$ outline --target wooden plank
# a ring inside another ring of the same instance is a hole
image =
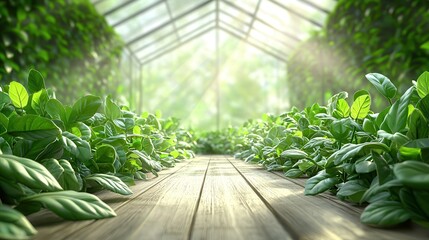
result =
[[[197,205],[209,161],[206,159],[198,158],[168,178],[168,181],[163,181],[157,184],[156,187],[151,188],[144,193],[122,205],[116,211],[117,217],[94,222],[82,229],[64,232],[64,239],[152,239],[179,239],[188,238],[190,232],[192,219]]]
[[[285,225],[299,233],[299,239],[405,239],[428,239],[429,231],[412,225],[393,229],[379,229],[369,227],[360,223],[359,218],[360,214],[321,196],[305,196],[302,187],[279,176],[268,173],[259,166],[245,163],[242,161],[229,158],[231,162],[248,182],[267,204],[271,206],[279,218],[283,219]]]
[[[195,219],[195,223],[192,232],[191,239],[292,239],[290,235],[282,226],[275,217],[242,177],[224,156],[219,156],[211,159],[201,197]]]
[[[38,232],[34,239],[62,239],[65,233],[68,233],[79,230],[94,222],[94,220],[80,221],[67,221],[62,219],[51,212],[46,210],[28,216],[29,221],[34,225]],[[153,177],[152,174],[150,179],[142,181],[137,181],[135,186],[129,186],[133,192],[133,194],[129,196],[124,196],[108,191],[102,191],[95,194],[102,200],[107,203],[110,207],[116,211],[118,208],[126,204],[130,201],[138,197],[149,189],[166,180],[196,159],[192,160],[184,160],[176,164],[174,168],[165,169],[158,173],[159,177]],[[104,220],[97,220],[101,222]]]

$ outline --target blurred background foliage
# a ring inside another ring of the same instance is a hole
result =
[[[0,78],[4,84],[13,81],[25,82],[29,69],[34,68],[41,72],[45,78],[48,86],[54,88],[60,100],[67,104],[74,99],[87,93],[103,95],[110,94],[116,96],[116,87],[122,79],[116,78],[119,59],[123,45],[121,40],[114,31],[106,22],[103,16],[98,13],[90,2],[86,0],[5,0],[0,2]]]
[[[429,69],[429,53],[427,45],[429,40],[429,1],[405,1],[371,0],[353,1],[339,0],[333,12],[329,16],[325,27],[322,31],[315,33],[311,39],[301,45],[294,53],[287,65],[288,75],[287,79],[290,90],[291,104],[300,107],[308,106],[315,102],[325,104],[330,95],[341,90],[348,91],[350,95],[355,90],[361,88],[369,89],[369,83],[364,78],[365,74],[371,72],[385,73],[399,88],[401,94],[412,80],[416,79],[421,72]],[[379,108],[386,105],[383,99],[376,99],[374,107]]]

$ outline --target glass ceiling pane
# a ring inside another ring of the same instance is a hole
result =
[[[116,27],[116,31],[121,35],[126,42],[127,42],[137,37],[150,31],[159,26],[163,23],[168,21],[169,17],[167,9],[165,4],[161,4],[131,19],[125,24],[121,24],[120,26]]]
[[[227,23],[244,32],[247,32],[249,29],[249,24],[251,23],[245,23],[240,20],[239,20],[222,12],[219,14],[219,18],[223,21]]]
[[[208,0],[191,0],[193,1],[187,0],[167,0],[168,3],[171,11],[172,13],[173,18],[178,16],[198,5]]]
[[[214,14],[216,13],[212,13],[208,15],[207,15],[204,17],[195,22],[191,22],[190,24],[181,26],[180,28],[178,27],[179,36],[182,38],[193,31],[198,29],[215,22],[216,15]]]
[[[214,12],[215,10],[215,2],[210,2],[212,3],[207,4],[203,7],[195,11],[194,11],[187,15],[175,21],[176,26],[178,27],[182,26],[191,22],[198,21],[200,18],[201,17],[206,15],[211,12]],[[173,1],[175,0],[171,0]]]
[[[110,10],[121,5],[123,3],[122,1],[112,0],[105,0],[99,3],[95,6],[98,12],[102,14],[104,14]]]
[[[134,43],[128,46],[132,49],[130,50],[136,51],[149,44],[155,44],[157,40],[162,38],[170,34],[175,35],[173,26],[171,25],[173,24],[169,24],[162,28],[145,37]]]
[[[136,1],[129,4],[107,16],[106,15],[106,19],[110,25],[114,25],[123,19],[136,13],[148,7],[156,2],[158,0],[146,0],[144,1]],[[116,1],[119,2],[121,1]]]
[[[323,25],[327,16],[328,15],[324,12],[302,1],[298,0],[275,0],[279,3],[292,9],[297,12],[314,20],[320,24]]]
[[[253,14],[255,11],[258,1],[259,0],[244,0],[246,1],[240,0],[227,0],[225,1],[230,2],[238,6],[248,12]],[[222,9],[224,9],[223,5],[221,8]],[[266,0],[262,0],[260,1],[264,1]]]
[[[242,7],[246,5],[247,4],[243,4],[237,5],[242,8],[243,8],[243,10],[233,7],[223,2],[220,2],[219,8],[231,16],[233,16],[238,19],[242,20],[242,21],[250,24],[252,17],[252,16],[248,14],[249,13],[253,14],[253,13],[255,9],[252,10],[247,13],[242,10],[247,11],[247,10]],[[242,2],[246,2],[248,1],[244,1]]]
[[[177,40],[177,36],[173,34],[157,41],[156,44],[151,45],[146,48],[143,49],[143,50],[136,52],[136,55],[139,59],[151,54],[152,53],[166,46],[174,44]]]
[[[245,38],[245,32],[243,32],[239,30],[238,30],[232,26],[228,23],[221,21],[220,22],[220,27],[228,31],[226,31],[226,32],[231,35],[230,31],[231,32],[236,35],[235,37],[241,38]]]

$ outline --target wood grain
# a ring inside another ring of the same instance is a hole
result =
[[[280,224],[267,207],[238,173],[235,169],[225,158],[218,157],[211,160],[199,204],[191,239],[291,239],[290,235]]]
[[[380,229],[369,227],[360,223],[359,218],[361,214],[342,205],[320,196],[305,196],[302,187],[277,175],[268,172],[257,165],[244,163],[243,161],[237,160],[230,158],[231,162],[248,182],[273,209],[283,220],[285,225],[292,229],[299,234],[299,239],[366,239],[370,240],[375,239],[428,239],[429,235],[429,231],[424,229],[408,226],[396,229]]]

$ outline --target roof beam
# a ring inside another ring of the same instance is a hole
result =
[[[166,6],[169,16],[171,22],[173,18],[173,17],[171,9],[169,4],[168,1],[165,1]],[[180,41],[180,36],[177,30],[176,23],[177,22],[172,22],[173,28],[176,35],[178,41]]]
[[[331,13],[330,12],[330,11],[326,9],[321,7],[310,1],[306,0],[297,0],[299,1],[318,10],[327,14]]]
[[[246,39],[247,39],[253,27],[253,25],[257,16],[260,6],[261,2],[261,0],[258,0],[254,13],[253,13],[251,21],[249,27],[248,31],[246,33]]]
[[[125,44],[128,46],[136,42],[140,39],[145,37],[170,24],[173,22],[177,21],[177,20],[182,18],[187,15],[205,6],[211,2],[213,1],[211,0],[207,0],[201,3],[189,10],[170,20],[161,24],[148,32],[136,37]]]
[[[137,0],[130,0],[126,1],[122,3],[118,6],[111,9],[103,14],[105,17],[119,10],[136,1]]]

